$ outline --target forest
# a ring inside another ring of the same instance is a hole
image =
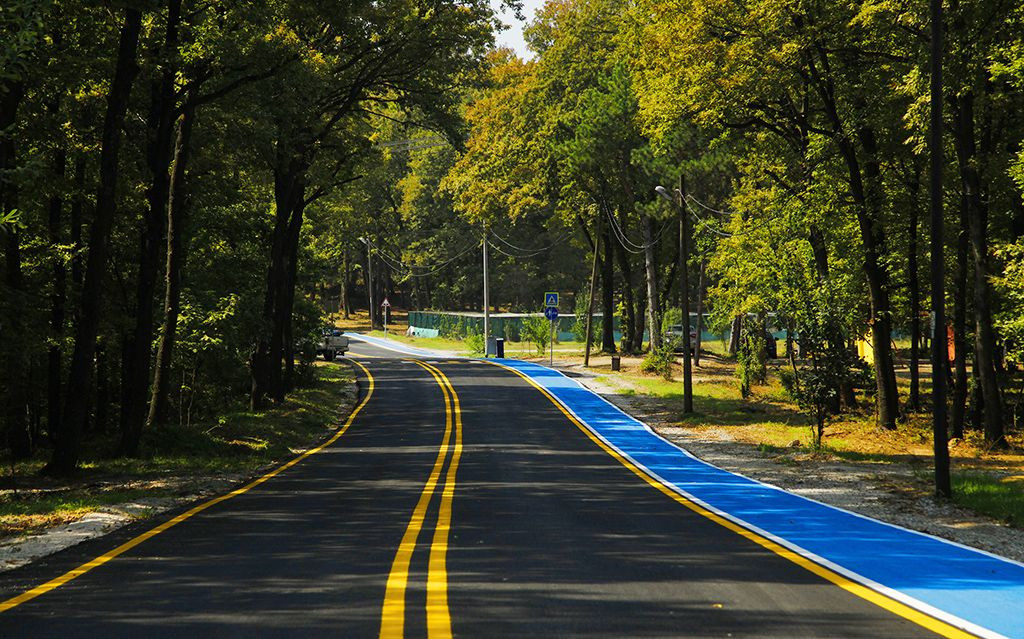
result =
[[[892,429],[910,413],[930,411],[932,301],[944,307],[950,342],[939,365],[949,385],[948,436],[978,430],[991,448],[1007,447],[1024,416],[1024,7],[1011,0],[946,0],[943,21],[939,183],[930,171],[930,17],[928,1],[549,0],[526,30],[531,60],[493,45],[499,18],[486,1],[262,2],[171,0],[100,5],[76,1],[6,0],[0,10],[0,393],[3,446],[13,461],[45,454],[50,475],[75,473],[83,446],[102,439],[115,455],[140,456],[146,431],[178,427],[242,403],[255,410],[280,402],[305,378],[298,346],[336,317],[384,298],[410,310],[481,310],[481,247],[491,249],[490,301],[495,310],[538,311],[543,290],[558,290],[587,300],[592,268],[597,276],[593,310],[603,315],[596,346],[605,352],[660,353],[666,315],[704,308],[717,328],[731,327],[740,361],[757,351],[767,325],[786,331],[793,396],[825,416],[869,397],[880,429]],[[929,240],[932,183],[941,187],[941,254]],[[929,267],[939,257],[943,288],[935,299]],[[871,343],[870,364],[850,349],[861,339]],[[900,392],[896,370],[907,367],[910,392]]]

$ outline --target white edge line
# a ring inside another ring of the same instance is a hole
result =
[[[435,351],[413,347],[405,347],[392,344],[378,338],[353,332],[344,332],[345,336],[361,341],[369,345],[378,347],[407,355],[419,357],[431,357],[443,359],[475,359],[452,353],[448,353],[441,351]]]
[[[592,394],[607,404],[619,413],[648,432],[701,464],[717,470],[741,477],[768,489],[784,492],[800,499],[810,502],[869,521],[970,551],[979,553],[1003,562],[1024,568],[1024,563],[1000,555],[928,533],[908,528],[878,519],[786,490],[739,473],[723,469],[698,457],[678,444],[673,442],[654,430],[647,424],[630,415],[598,393],[584,386],[576,380],[557,370],[532,362],[523,361],[523,363],[538,366],[555,372],[577,385],[583,390]],[[583,420],[559,398],[560,402],[578,418]],[[593,428],[588,424],[588,428]]]
[[[607,445],[667,488],[718,515],[779,544],[807,559],[922,612],[959,628],[989,639],[1009,639],[1003,635],[936,608],[931,605],[860,575],[803,548],[707,503],[665,479],[611,442],[578,414],[550,389],[545,388],[559,403],[593,434]],[[740,476],[771,489],[786,492],[799,498],[868,520],[979,552],[1010,563],[1017,563],[999,556],[930,535],[891,524],[805,497],[718,467],[702,460],[654,431],[646,424],[630,416],[606,399],[559,371],[533,362],[522,362],[556,372],[586,391],[596,396],[632,421],[642,426],[649,432],[699,462],[720,471]]]

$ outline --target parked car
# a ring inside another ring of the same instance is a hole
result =
[[[317,355],[322,355],[326,361],[334,361],[338,354],[344,355],[349,347],[349,338],[343,335],[340,329],[327,327],[323,329],[321,339],[317,345],[316,352]]]
[[[664,334],[666,342],[672,346],[674,352],[683,352],[683,325],[670,325]],[[690,355],[693,355],[696,344],[697,335],[695,327],[690,327],[689,335],[690,341]]]
[[[765,343],[766,357],[773,359],[778,357],[777,341],[771,331],[766,330]]]

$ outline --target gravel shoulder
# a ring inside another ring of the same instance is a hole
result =
[[[591,373],[573,366],[567,373],[626,412],[649,425],[659,434],[713,465],[812,499],[886,522],[946,539],[1024,563],[1024,531],[973,513],[953,504],[939,502],[931,496],[928,480],[929,467],[925,464],[855,462],[811,456],[796,448],[791,452],[764,452],[754,445],[735,441],[725,429],[684,427],[673,421],[671,412],[656,398],[640,395],[625,395],[620,393],[629,384],[596,379]]]

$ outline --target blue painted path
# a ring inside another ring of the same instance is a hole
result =
[[[946,622],[984,637],[1007,637],[1024,639],[1024,564],[827,505],[721,469],[699,459],[660,436],[595,393],[557,371],[538,364],[512,359],[491,360],[523,373],[546,390],[602,440],[670,488],[713,511],[855,581],[875,589]],[[353,333],[354,338],[414,356],[446,357],[450,356]]]
[[[493,360],[527,375],[550,393],[604,441],[671,488],[710,509],[852,579],[961,628],[980,635],[1024,638],[1024,564],[842,510],[712,466],[674,445],[593,392],[559,372],[534,363],[505,359]]]

